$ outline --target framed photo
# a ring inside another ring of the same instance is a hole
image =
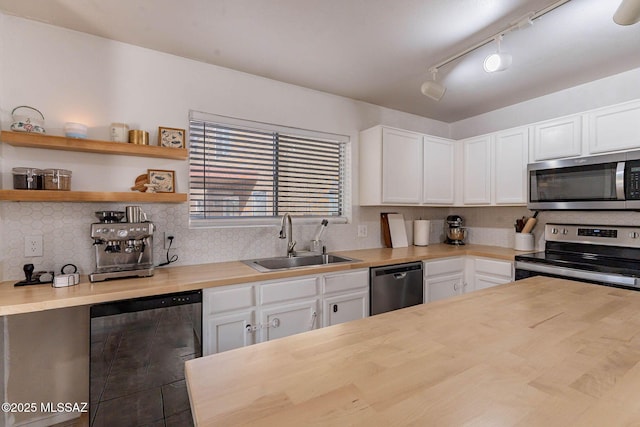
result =
[[[149,184],[156,185],[155,192],[162,192],[171,193],[175,192],[175,172],[171,170],[158,170],[148,169],[148,178]]]
[[[185,129],[170,128],[164,127],[159,127],[158,136],[158,146],[164,147],[177,148],[185,148]]]

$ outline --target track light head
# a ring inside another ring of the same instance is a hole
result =
[[[502,35],[496,38],[497,48],[497,52],[489,55],[485,59],[483,65],[484,70],[489,73],[507,70],[507,68],[511,65],[512,61],[512,56],[505,52],[501,52],[500,45],[501,45]]]
[[[422,84],[421,89],[422,94],[436,101],[440,100],[446,91],[445,87],[437,82],[436,81],[437,68],[430,69],[432,76],[432,80],[426,82]]]
[[[623,25],[632,25],[640,22],[640,0],[622,0],[620,5],[614,14],[613,19],[616,24]]]

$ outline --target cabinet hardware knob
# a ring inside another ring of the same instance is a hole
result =
[[[336,313],[338,312],[338,305],[336,304],[334,304],[333,308],[333,312]]]

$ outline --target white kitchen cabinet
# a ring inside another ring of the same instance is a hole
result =
[[[424,136],[423,153],[423,191],[422,200],[423,204],[450,205],[454,203],[455,165],[455,142],[451,140],[428,136]]]
[[[582,119],[581,115],[576,115],[533,124],[533,139],[531,157],[532,161],[538,161],[563,158],[568,157],[580,156],[582,152]]]
[[[529,136],[529,127],[524,127],[496,133],[494,137],[493,146],[493,202],[497,205],[523,205],[527,203],[527,171]]]
[[[359,319],[369,316],[369,273],[368,269],[362,269],[355,271],[334,273],[325,275],[323,279],[323,327],[345,322]]]
[[[232,314],[216,316],[208,316],[203,323],[203,333],[204,337],[203,342],[203,356],[242,347],[256,343],[256,331],[255,327],[256,314],[255,310],[239,311]]]
[[[505,283],[513,281],[514,275],[513,262],[479,257],[465,256],[433,260],[424,262],[425,286],[425,302],[431,302]]]
[[[319,298],[314,299],[277,304],[261,307],[260,313],[261,341],[267,341],[292,335],[312,330],[318,328]]]
[[[479,257],[471,257],[467,260],[469,261],[467,274],[468,274],[469,291],[479,290],[498,285],[514,281],[514,269],[513,262]]]
[[[324,298],[323,307],[323,326],[328,326],[368,317],[369,313],[369,294],[367,290],[354,293],[341,294]]]
[[[588,144],[589,154],[597,154],[614,151],[640,148],[640,101],[636,101],[625,103],[592,111],[586,114],[588,125]]]
[[[424,286],[425,302],[431,302],[461,294],[464,292],[465,284],[465,272],[466,264],[465,257],[455,257],[442,259],[426,261],[423,263],[424,269]]]
[[[360,133],[359,150],[359,183],[360,187],[359,196],[360,205],[405,204],[419,204],[422,197],[422,134],[387,127],[377,126]]]
[[[203,290],[203,355],[211,354],[299,333],[318,328],[369,316],[369,269],[360,269],[347,271],[304,276],[288,279],[218,287]]]
[[[463,140],[463,203],[466,205],[482,205],[491,203],[491,136],[488,135],[480,137]]]
[[[443,299],[462,294],[465,286],[464,277],[463,273],[432,278],[427,278],[425,281],[425,286],[427,291],[426,296],[426,302],[432,302]]]
[[[382,151],[383,155],[382,168],[382,203],[418,204],[421,199],[422,165],[422,136],[414,133],[392,129],[384,128],[383,132]]]
[[[256,290],[253,285],[236,285],[204,289],[202,310],[203,316],[203,355],[211,354],[249,345],[257,342],[255,325],[257,305]]]

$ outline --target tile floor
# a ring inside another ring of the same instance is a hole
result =
[[[199,315],[199,305],[185,305],[176,307],[150,310],[91,319],[90,418],[92,427],[138,427],[142,426],[157,427],[185,427],[193,425],[184,376],[184,362],[200,355],[200,344],[194,332],[194,321]]]

